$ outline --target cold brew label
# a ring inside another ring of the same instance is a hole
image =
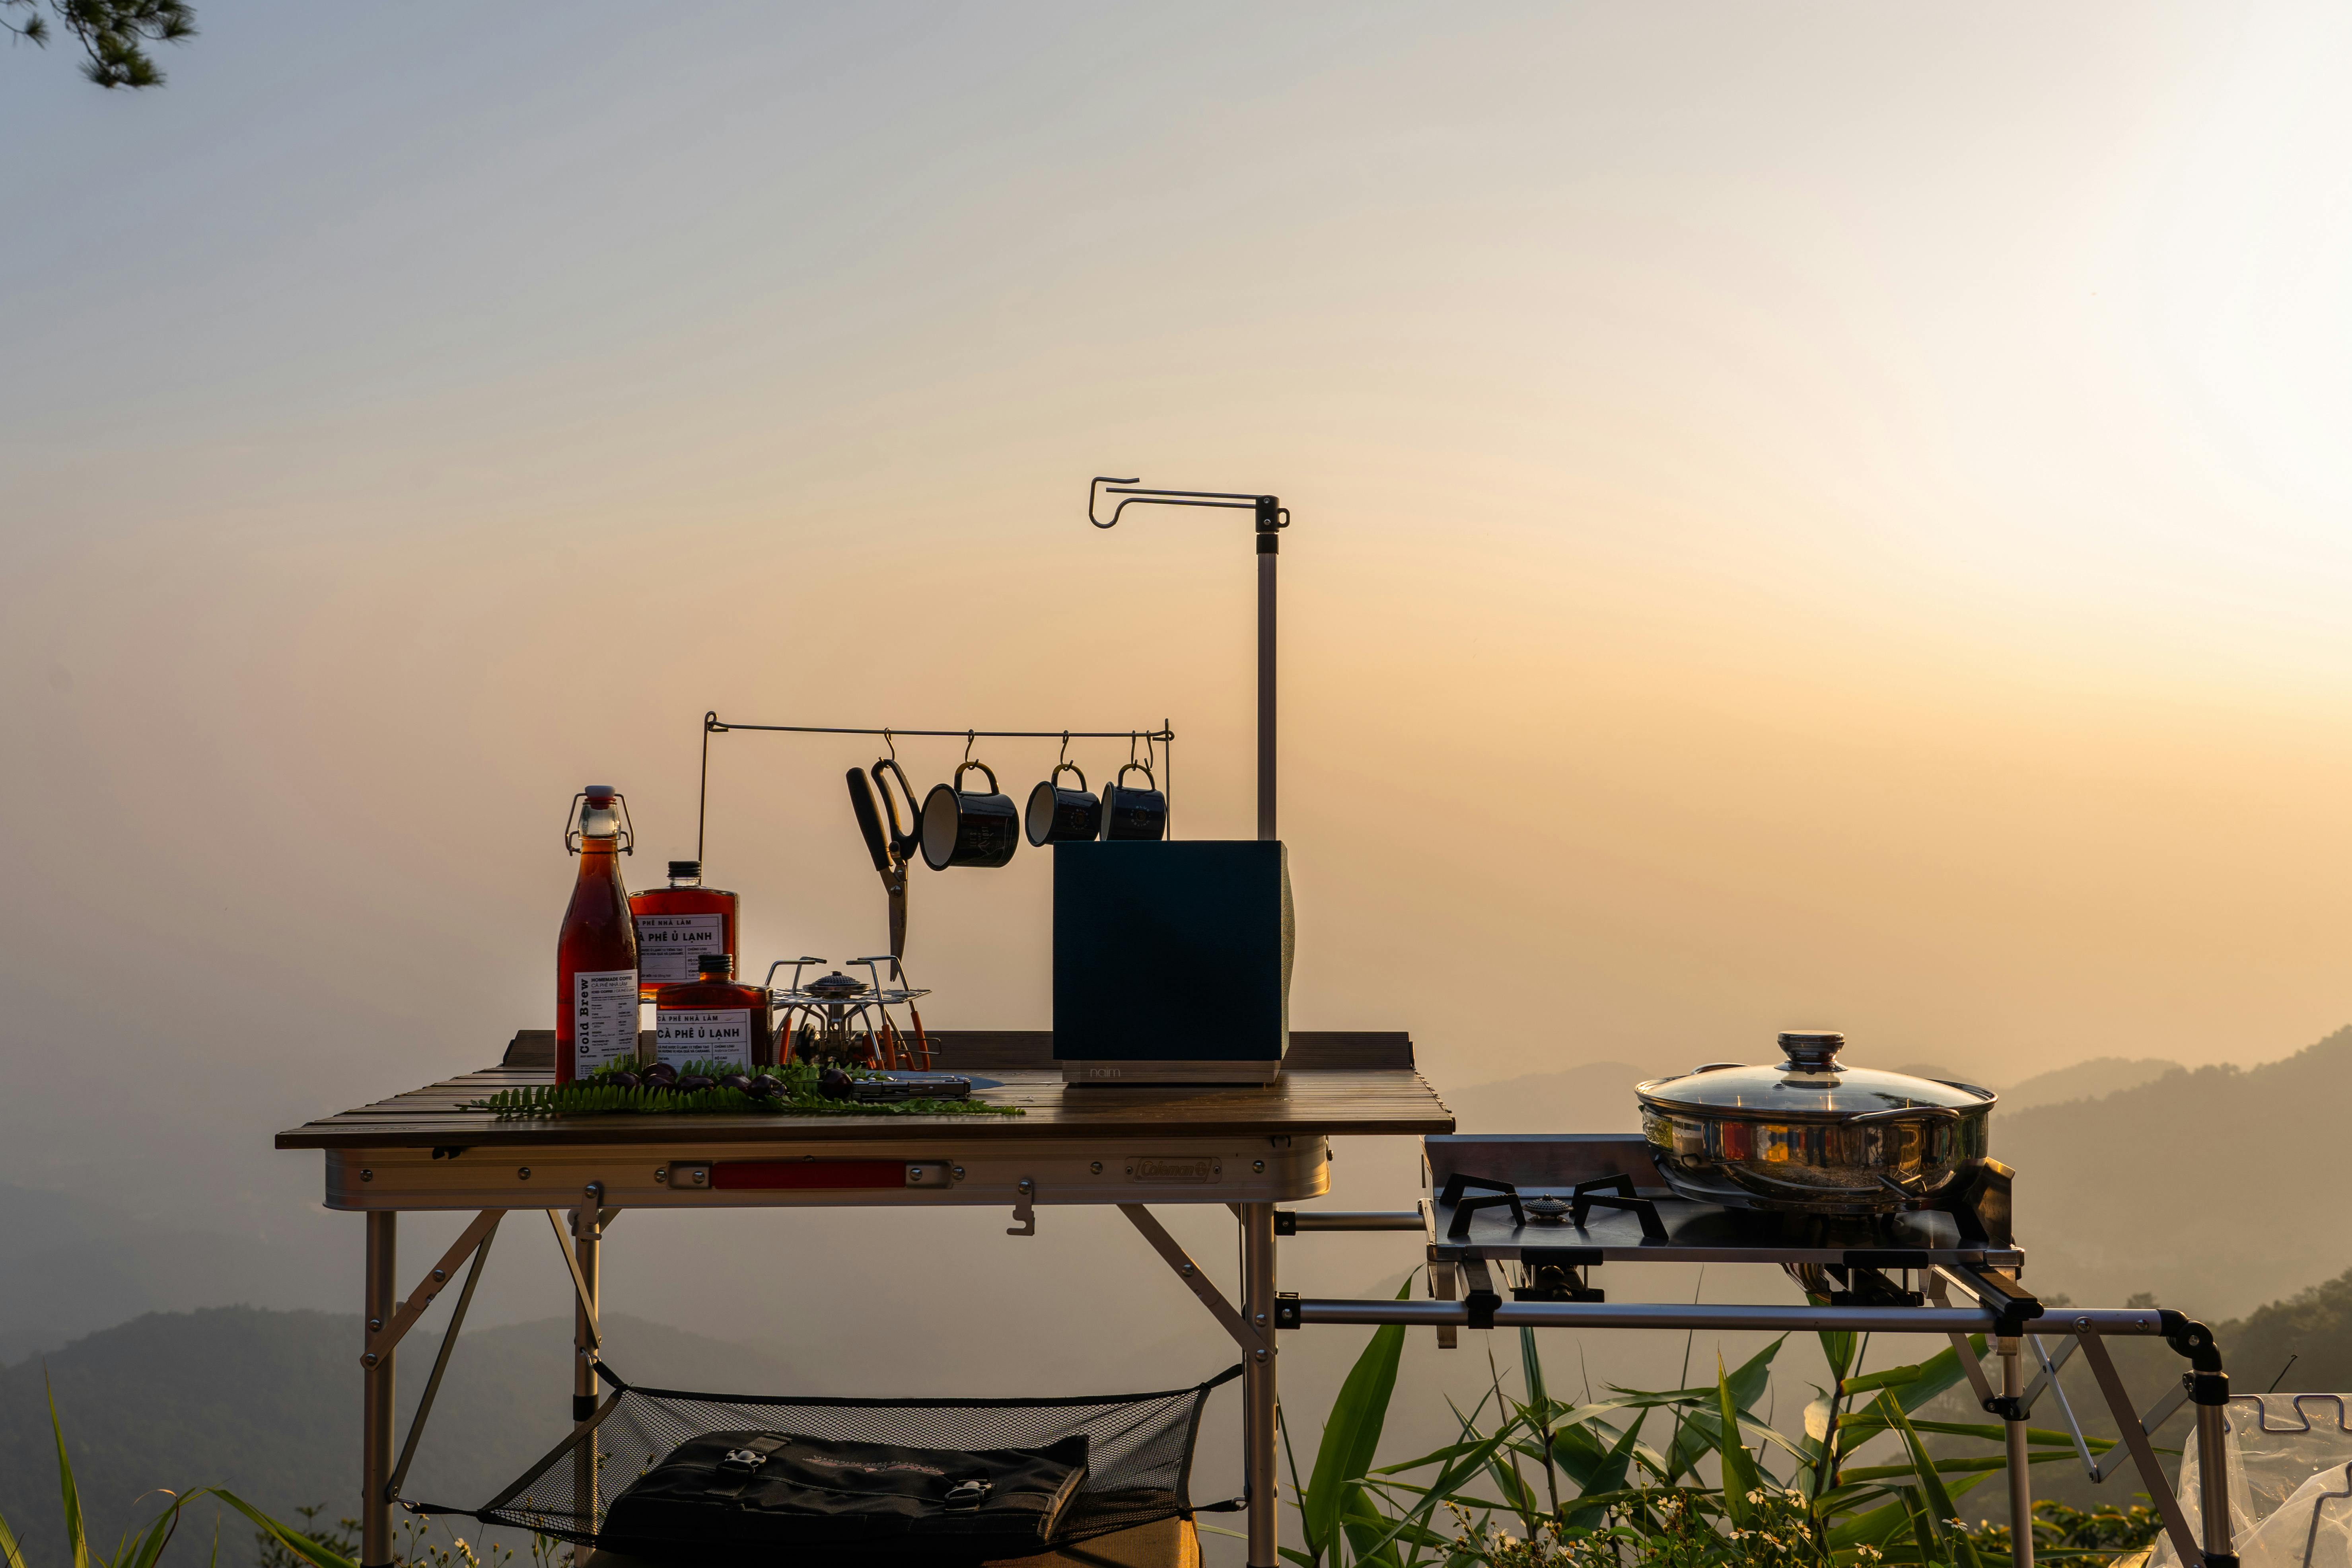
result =
[[[690,982],[698,978],[698,959],[702,953],[725,952],[723,915],[715,912],[690,914],[639,914],[635,918],[643,982],[648,985]]]
[[[751,1013],[748,1010],[664,1009],[656,1009],[656,1054],[659,1060],[682,1068],[694,1061],[724,1061],[748,1069],[752,1064]]]
[[[572,1000],[574,1072],[583,1076],[633,1060],[636,1053],[638,981],[636,970],[625,969],[598,972],[574,972]]]

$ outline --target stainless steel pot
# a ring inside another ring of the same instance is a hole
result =
[[[1842,1066],[1843,1035],[1806,1030],[1778,1036],[1786,1061],[1768,1067],[1714,1062],[1685,1075],[1636,1085],[1645,1135],[1666,1183],[1686,1198],[1738,1207],[1828,1214],[1876,1214],[1924,1207],[1969,1166],[1989,1153],[1988,1122],[1996,1094],[1970,1085]]]

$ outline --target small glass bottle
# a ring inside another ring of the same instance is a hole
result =
[[[721,1061],[747,1069],[777,1064],[770,1020],[770,998],[765,989],[733,983],[733,957],[724,953],[699,954],[698,980],[662,986],[656,998],[656,1058],[681,1069],[691,1061]]]
[[[723,952],[732,959],[738,955],[739,897],[736,893],[701,887],[701,863],[698,860],[668,861],[668,886],[632,894],[629,902],[635,922],[639,951],[641,999],[655,1000],[660,986],[695,981],[698,956],[707,952]]]
[[[608,1067],[626,1066],[637,1051],[638,949],[618,858],[626,847],[619,793],[610,786],[590,785],[583,790],[580,811],[578,873],[559,936],[555,1067],[556,1083],[570,1083]]]

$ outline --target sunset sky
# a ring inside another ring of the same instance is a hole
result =
[[[698,721],[1105,729],[1172,721],[1184,835],[1251,832],[1251,555],[1240,516],[1146,511],[1099,533],[1082,516],[1090,475],[1283,496],[1284,827],[1299,902],[1296,1026],[1410,1028],[1440,1089],[1608,1058],[1657,1067],[1768,1055],[1778,1026],[1843,1026],[1858,1060],[1937,1063],[1996,1085],[2098,1054],[2258,1062],[2352,1022],[2352,96],[2339,90],[2352,19],[2340,6],[804,6],[336,7],[208,4],[162,91],[109,95],[80,81],[64,47],[0,49],[0,730],[6,737],[0,1181],[126,1187],[194,1159],[257,1214],[315,1201],[316,1163],[267,1151],[277,1126],[486,1062],[517,1026],[546,1026],[554,934],[572,874],[556,827],[583,782],[621,784],[643,838],[633,883],[692,848]],[[875,952],[883,914],[839,782],[874,746],[736,733],[713,745],[709,879],[743,893],[750,958]],[[1046,1026],[1048,857],[1025,850],[1003,872],[917,873],[909,958],[936,1026]],[[980,748],[1016,795],[1045,774],[1053,744]],[[961,745],[902,745],[919,789],[947,776]],[[1097,783],[1126,751],[1075,751]]]

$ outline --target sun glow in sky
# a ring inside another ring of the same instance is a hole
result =
[[[160,93],[100,95],[53,54],[0,54],[0,723],[9,736],[5,1051],[110,1101],[103,1128],[10,1098],[0,1178],[42,1182],[171,1155],[199,1136],[262,1194],[316,1179],[247,1158],[276,1125],[477,1064],[542,1014],[567,876],[555,822],[584,779],[622,784],[646,840],[632,879],[691,848],[698,719],[1104,729],[1172,720],[1186,832],[1249,832],[1250,552],[1240,521],[1160,512],[1097,534],[1080,510],[1088,475],[1280,492],[1297,518],[1284,552],[1285,805],[1300,906],[1298,1026],[1410,1027],[1441,1087],[1613,1057],[1661,1067],[1766,1054],[1776,1026],[1843,1025],[1872,1062],[1936,1062],[1999,1083],[2097,1054],[2263,1060],[2352,1020],[2352,100],[2337,89],[2352,24],[2337,6],[579,7],[547,13],[214,5]],[[883,913],[838,782],[872,747],[729,735],[713,752],[710,879],[743,892],[752,956],[872,952]],[[1045,857],[997,873],[919,874],[909,958],[945,1026],[1045,1025]],[[1051,745],[983,751],[1016,794],[1045,773]],[[920,789],[961,748],[904,748]]]

